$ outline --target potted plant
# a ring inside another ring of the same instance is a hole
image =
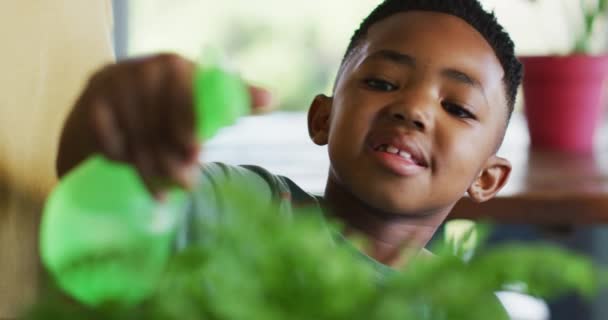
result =
[[[608,67],[608,55],[591,55],[592,40],[599,23],[605,17],[608,6],[608,0],[579,0],[581,11],[581,29],[577,32],[570,54],[562,56],[553,55],[545,56],[526,56],[520,57],[525,69],[523,84],[524,98],[524,107],[533,148],[553,150],[576,153],[591,153],[602,113],[604,81]]]

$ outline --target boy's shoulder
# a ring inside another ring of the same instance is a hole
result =
[[[279,175],[274,174],[262,167],[255,165],[232,165],[216,162],[201,165],[201,170],[203,178],[202,181],[207,181],[216,185],[223,183],[237,184],[244,189],[260,191],[260,195],[276,201],[288,201],[293,202],[294,206],[301,206],[314,204],[318,204],[318,198],[315,196],[305,191],[289,178]]]
[[[294,210],[303,207],[311,207],[321,208],[317,197],[305,191],[290,179],[282,176],[273,174],[262,167],[251,165],[242,165],[236,166],[223,163],[212,162],[201,165],[200,177],[197,184],[190,194],[190,207],[178,227],[175,248],[179,250],[204,240],[204,230],[207,220],[214,219],[230,208],[231,202],[231,195],[223,191],[223,187],[236,188],[245,192],[255,192],[256,199],[269,205],[278,205],[280,214],[285,215],[292,215]]]

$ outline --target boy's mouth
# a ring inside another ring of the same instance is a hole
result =
[[[381,152],[385,152],[391,154],[397,155],[406,160],[409,160],[413,162],[418,165],[420,165],[413,158],[411,154],[408,152],[404,150],[400,150],[396,147],[391,145],[383,144],[376,148],[375,151]]]
[[[385,153],[392,155],[397,156],[411,163],[424,168],[428,167],[428,163],[422,153],[418,148],[409,144],[400,142],[396,143],[388,143],[376,142],[373,146],[373,151]]]
[[[431,167],[428,154],[422,140],[413,133],[401,131],[403,130],[392,129],[373,132],[368,138],[367,143],[367,148],[371,155],[382,167],[399,176],[406,177],[416,175]]]
[[[382,141],[377,141],[371,145],[374,157],[381,165],[395,174],[405,177],[415,175],[428,168],[428,163],[419,148],[411,143],[407,143],[406,141],[399,141],[388,143],[383,138]]]

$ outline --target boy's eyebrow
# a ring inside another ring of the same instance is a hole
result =
[[[405,65],[411,67],[415,67],[416,63],[416,59],[409,55],[392,50],[383,49],[375,52],[368,57],[368,59],[381,59],[388,60],[395,63]]]
[[[483,87],[479,81],[463,72],[455,69],[448,68],[442,70],[441,74],[445,77],[450,79],[473,87],[480,90],[484,93]]]
[[[471,87],[479,92],[487,104],[488,103],[488,99],[484,88],[480,81],[472,77],[461,71],[454,69],[450,68],[446,68],[441,71],[442,76],[455,81],[466,85]]]
[[[392,50],[382,49],[371,54],[367,59],[381,59],[388,60],[394,63],[414,68],[416,65],[416,59],[413,57],[407,54]],[[441,71],[441,75],[447,78],[467,85],[479,90],[485,99],[485,91],[480,81],[469,75],[464,72],[451,68],[446,68]]]

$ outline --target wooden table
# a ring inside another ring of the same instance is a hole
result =
[[[454,209],[449,218],[488,219],[501,223],[520,223],[544,225],[570,225],[608,223],[608,129],[603,127],[599,134],[595,154],[591,155],[577,155],[530,150],[525,119],[520,115],[515,115],[499,154],[512,162],[513,168],[511,178],[505,187],[494,199],[482,204],[473,203],[469,198],[463,198]]]

